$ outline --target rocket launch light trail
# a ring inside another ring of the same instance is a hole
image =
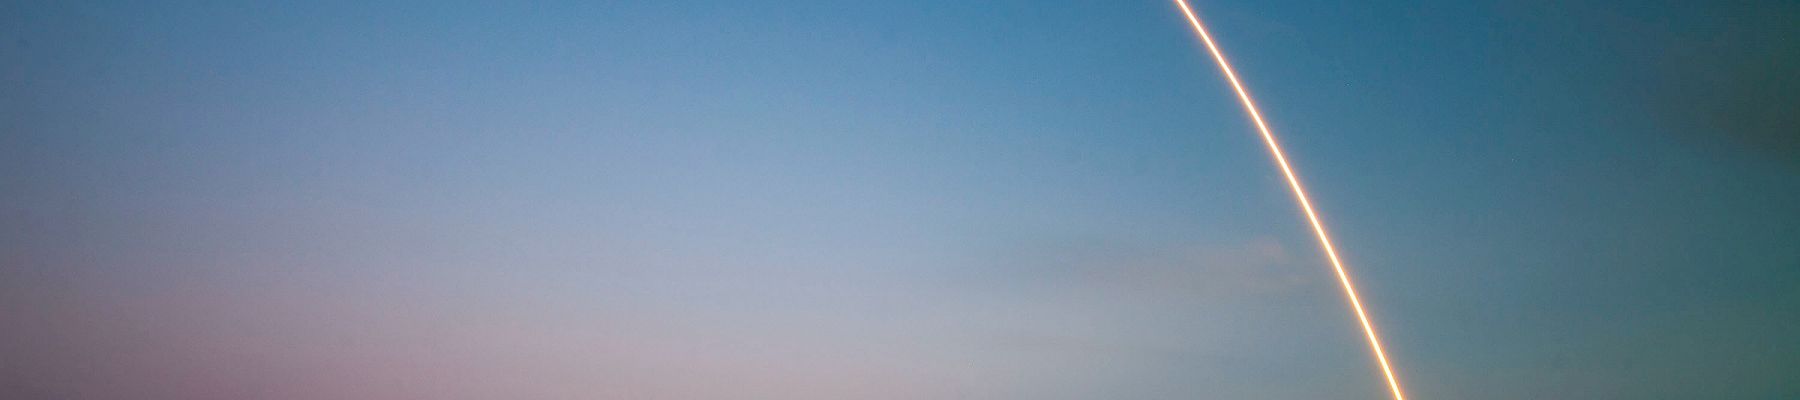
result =
[[[1375,330],[1357,296],[1356,291],[1307,195],[1274,137],[1247,91],[1239,80],[1223,54],[1185,0],[1174,0],[1190,24],[1209,51],[1236,93],[1238,98],[1257,128],[1274,159],[1283,173],[1294,195],[1299,203],[1337,276],[1360,324],[1395,400],[1404,400],[1402,389],[1386,357]]]

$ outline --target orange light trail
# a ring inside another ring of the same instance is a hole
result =
[[[1404,400],[1402,389],[1386,357],[1377,334],[1358,298],[1355,288],[1339,258],[1323,225],[1312,206],[1299,180],[1287,161],[1284,154],[1253,101],[1224,56],[1185,0],[1173,0],[1180,8],[1187,20],[1203,42],[1235,91],[1237,96],[1257,128],[1274,159],[1283,173],[1294,195],[1298,201],[1336,274],[1361,326],[1395,400]]]

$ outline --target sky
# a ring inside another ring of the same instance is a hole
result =
[[[1380,399],[1388,395],[1354,318],[1278,171],[1205,51],[1170,1],[670,1],[642,2],[8,2],[0,6],[0,398],[30,399]],[[1769,399],[1800,394],[1800,120],[1799,7],[1775,1],[1192,1],[1262,107],[1332,233],[1410,398]]]

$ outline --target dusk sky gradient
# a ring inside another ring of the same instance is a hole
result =
[[[0,399],[1382,399],[1387,392],[1332,274],[1281,177],[1221,76],[1170,1],[673,1],[626,2],[170,2],[28,1],[0,3]],[[1411,399],[1800,399],[1800,31],[1800,6],[1778,1],[1192,1],[1262,107],[1335,239]]]

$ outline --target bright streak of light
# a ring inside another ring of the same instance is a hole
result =
[[[1404,400],[1402,389],[1386,357],[1375,330],[1357,296],[1356,291],[1306,193],[1256,106],[1224,56],[1185,0],[1174,0],[1188,21],[1205,45],[1229,82],[1260,133],[1271,154],[1283,173],[1291,189],[1299,203],[1336,274],[1361,326],[1395,400]]]

